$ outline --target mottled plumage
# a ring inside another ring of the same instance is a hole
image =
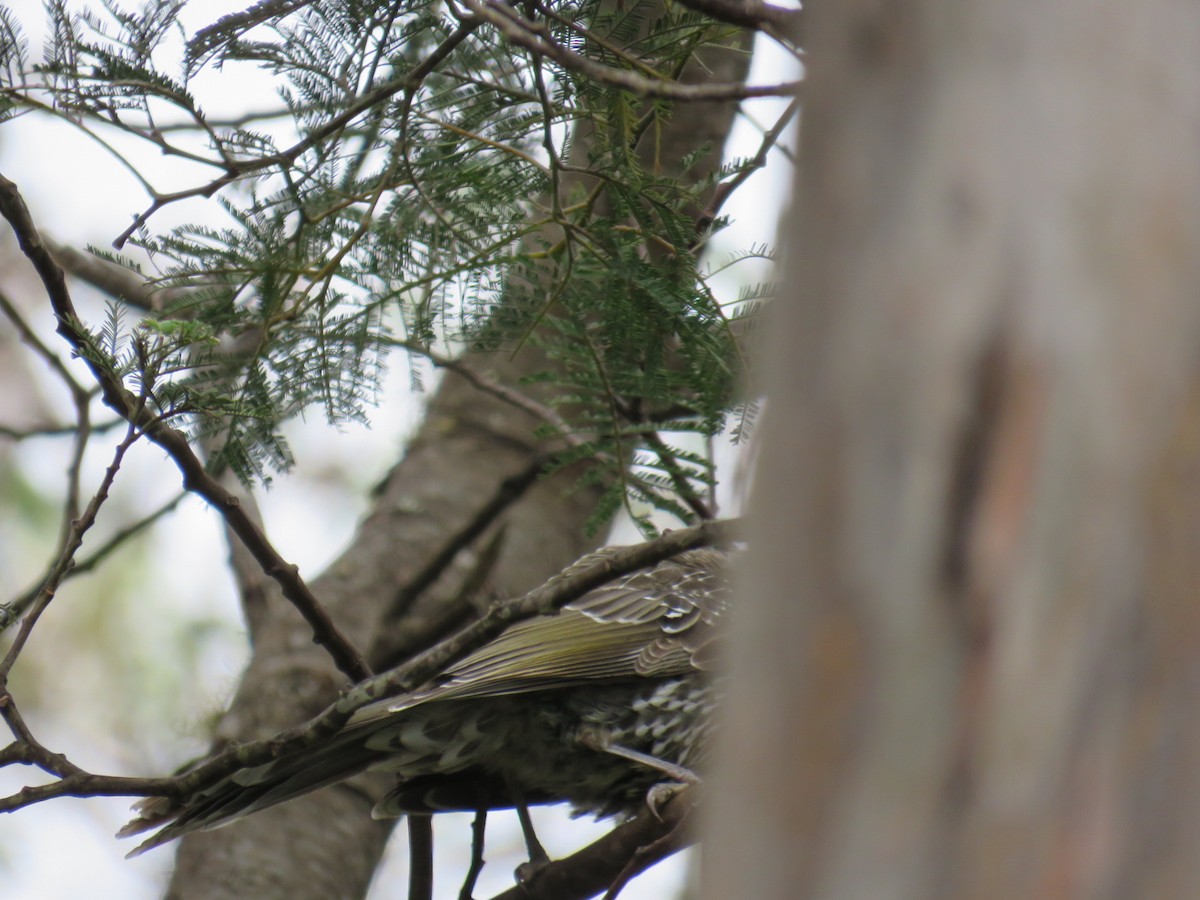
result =
[[[641,808],[652,785],[671,780],[672,769],[693,770],[702,763],[714,691],[707,672],[730,600],[723,553],[697,549],[650,568],[619,578],[566,606],[559,615],[539,617],[516,624],[417,691],[358,709],[345,728],[322,744],[260,766],[244,769],[179,805],[151,800],[122,832],[124,836],[169,823],[134,852],[140,852],[192,831],[214,827],[369,769],[396,772],[398,784],[377,806],[374,815],[510,807],[516,798],[528,803],[567,801],[579,812],[601,815],[632,814]]]

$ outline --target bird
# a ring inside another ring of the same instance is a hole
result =
[[[181,800],[150,797],[136,805],[139,814],[117,834],[122,838],[160,828],[128,855],[134,856],[194,831],[209,830],[370,769],[395,773],[396,785],[375,805],[374,818],[453,811],[478,811],[566,801],[577,815],[631,817],[644,808],[656,789],[699,780],[709,742],[712,714],[722,692],[713,667],[730,608],[727,555],[718,549],[695,549],[620,577],[565,605],[559,612],[517,622],[413,692],[377,701],[357,710],[341,730],[314,745],[260,765],[243,768]],[[584,557],[564,572],[567,577],[617,549],[606,548]]]

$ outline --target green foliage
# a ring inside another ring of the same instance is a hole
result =
[[[51,38],[43,65],[28,66],[14,21],[0,10],[0,71],[7,73],[0,110],[44,109],[128,135],[208,168],[192,194],[217,197],[228,219],[224,227],[192,225],[156,232],[152,205],[131,236],[151,257],[163,307],[129,333],[113,312],[96,338],[94,353],[162,414],[197,435],[222,432],[224,445],[214,459],[247,479],[264,477],[291,462],[280,423],[317,404],[333,422],[365,418],[395,346],[419,349],[453,337],[484,351],[518,353],[536,345],[557,365],[531,383],[584,441],[572,457],[608,460],[586,477],[609,485],[597,522],[622,505],[647,504],[692,519],[686,493],[705,491],[713,479],[708,457],[661,441],[660,431],[713,435],[724,429],[742,369],[736,320],[752,314],[762,290],[748,291],[735,317],[718,303],[697,260],[697,221],[715,185],[660,168],[649,149],[673,107],[663,99],[643,98],[509,41],[497,29],[436,2],[324,0],[269,19],[248,9],[188,36],[178,26],[182,0],[150,0],[134,13],[105,0],[106,16],[70,13],[64,0],[50,0]],[[512,9],[541,23],[552,40],[591,61],[654,81],[673,82],[699,47],[727,40],[730,32],[696,14],[633,0],[615,4],[578,0],[549,7],[530,2]],[[233,72],[248,63],[276,75],[279,109],[240,121],[215,123],[192,88],[201,69]],[[586,158],[572,147],[569,133],[580,122],[593,130]],[[708,149],[697,145],[684,161],[685,171]]]
[[[0,85],[19,85],[28,67],[27,56],[27,42],[12,11],[0,5]],[[0,122],[10,116],[16,105],[7,92],[0,92]]]

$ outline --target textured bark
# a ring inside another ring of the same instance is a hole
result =
[[[346,552],[312,586],[341,627],[360,648],[372,645],[383,609],[426,561],[492,495],[501,479],[526,468],[545,449],[532,438],[535,422],[449,373],[429,403],[425,422],[377,493],[371,510]],[[255,815],[242,823],[182,840],[168,897],[213,899],[251,897],[350,898],[364,895],[391,825],[372,821],[369,814],[380,779],[358,779]],[[223,741],[268,736],[321,710],[343,683],[323,653],[311,645],[311,630],[271,591],[266,600],[255,602],[254,655],[218,733]],[[540,483],[506,514],[502,552],[489,580],[499,594],[516,594],[537,585],[592,547],[581,526],[594,507],[595,494],[569,491],[573,473],[562,473]],[[732,121],[733,104],[691,104],[678,113],[650,150],[663,171],[677,170],[680,157],[708,141],[714,150],[694,174],[713,171]],[[748,51],[707,52],[704,66],[694,66],[694,80],[733,81],[745,77]],[[546,363],[531,352],[471,361],[509,386]],[[429,613],[440,592],[435,586],[423,602]]]
[[[759,514],[735,640],[734,689],[706,844],[704,895],[713,898],[1200,897],[1200,693],[1200,482],[1200,32],[1200,6],[1179,0],[1131,4],[847,1],[809,9],[806,105],[789,285],[794,297],[778,309],[770,402],[753,508]]]

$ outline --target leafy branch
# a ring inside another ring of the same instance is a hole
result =
[[[111,368],[100,361],[103,357],[75,311],[62,268],[55,261],[43,241],[15,184],[0,174],[0,214],[11,224],[21,249],[32,262],[45,287],[58,323],[58,332],[87,363],[100,388],[104,402],[135,430],[165,450],[182,472],[185,489],[201,496],[221,515],[267,573],[279,583],[284,594],[312,626],[315,640],[326,648],[341,670],[357,681],[371,673],[360,653],[342,634],[300,576],[297,566],[287,563],[273,547],[255,520],[244,511],[237,497],[212,477],[184,435],[150,412],[143,401],[129,392]]]

